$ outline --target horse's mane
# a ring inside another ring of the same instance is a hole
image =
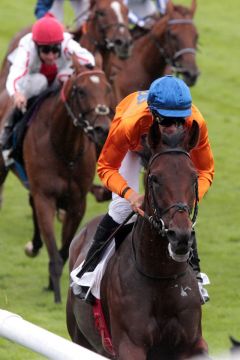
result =
[[[184,139],[186,130],[182,127],[176,129],[178,130],[174,132],[170,131],[168,131],[168,127],[162,134],[162,143],[170,148],[174,148],[179,147],[182,145],[183,139]]]

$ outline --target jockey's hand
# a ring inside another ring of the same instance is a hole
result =
[[[25,112],[26,111],[27,101],[26,97],[21,93],[19,92],[15,92],[14,96],[13,97],[14,106],[21,110],[23,112]]]
[[[134,191],[132,192],[128,199],[128,200],[130,203],[133,211],[139,213],[142,217],[144,213],[141,207],[143,203],[144,195],[141,195]]]

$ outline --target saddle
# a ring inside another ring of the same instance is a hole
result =
[[[13,130],[12,141],[13,149],[12,156],[15,161],[24,167],[23,150],[23,143],[27,130],[34,118],[34,116],[45,99],[56,94],[60,89],[60,85],[55,85],[50,87],[43,92],[39,95],[31,98],[28,101],[27,111],[22,115],[24,116],[19,117],[19,111],[14,114],[14,122],[15,124]]]

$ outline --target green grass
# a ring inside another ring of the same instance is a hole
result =
[[[195,19],[200,36],[200,50],[198,54],[198,62],[201,73],[198,83],[192,90],[194,102],[200,109],[208,123],[209,133],[215,159],[216,173],[213,185],[206,197],[200,205],[197,229],[199,249],[203,271],[209,275],[211,282],[209,289],[211,301],[203,307],[203,332],[212,355],[229,350],[230,344],[227,335],[231,334],[240,338],[240,296],[239,283],[240,273],[239,260],[240,250],[239,207],[240,189],[239,125],[240,103],[239,99],[240,91],[239,60],[240,56],[239,43],[240,38],[238,9],[239,5],[237,0],[228,2],[214,0],[210,1],[199,1]],[[18,313],[26,319],[55,333],[68,338],[65,319],[65,304],[68,285],[68,275],[66,266],[61,282],[62,288],[63,302],[60,306],[53,304],[53,295],[42,291],[47,282],[47,267],[48,259],[45,247],[40,256],[34,259],[26,258],[23,251],[24,244],[31,239],[32,225],[27,193],[15,178],[11,174],[6,184],[4,202],[0,218],[0,308]],[[9,41],[16,31],[33,22],[33,7],[36,1],[30,0],[10,2],[6,0],[0,0],[0,55],[3,59]],[[33,353],[6,340],[0,340],[0,359],[29,360],[41,359],[39,355]],[[97,214],[106,210],[107,204],[100,205],[95,203],[90,194],[84,222]],[[67,12],[71,23],[71,10],[67,8]],[[183,0],[178,2],[189,4],[189,0]]]

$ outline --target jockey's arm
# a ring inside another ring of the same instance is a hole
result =
[[[66,41],[64,41],[63,47],[63,51],[64,53],[69,55],[70,57],[73,53],[74,54],[77,56],[78,60],[81,65],[86,65],[91,64],[89,65],[95,66],[95,60],[93,54],[83,47],[77,42],[71,38],[70,38]]]
[[[27,99],[18,86],[18,82],[24,78],[29,72],[30,53],[30,49],[28,46],[28,35],[20,39],[19,45],[14,56],[13,62],[10,68],[6,83],[6,88],[9,95],[12,98],[14,106],[25,112],[27,104]]]
[[[198,122],[200,126],[200,137],[199,142],[196,148],[191,151],[191,157],[196,168],[198,172],[198,182],[199,200],[201,200],[208,190],[212,183],[214,175],[214,162],[213,155],[210,144],[208,134],[207,125],[198,109],[195,107],[193,115],[200,119]]]

